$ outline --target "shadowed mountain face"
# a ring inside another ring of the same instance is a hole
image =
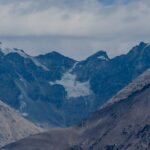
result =
[[[36,127],[36,126],[25,119],[18,113],[14,110],[12,109],[1,101],[0,102],[0,147],[12,142],[16,141],[23,138],[33,134],[40,133],[38,132],[43,131],[40,128]]]
[[[142,42],[138,46],[134,47],[129,53],[110,59],[104,51],[100,51],[85,60],[78,62],[70,58],[64,56],[56,52],[52,52],[44,55],[40,55],[36,57],[31,57],[21,50],[15,49],[0,48],[0,98],[6,103],[22,113],[22,115],[32,121],[45,126],[59,126],[64,127],[76,124],[100,107],[119,91],[150,67],[150,45]]]
[[[115,96],[104,106],[98,111],[94,114],[88,119],[84,121],[78,126],[66,129],[53,129],[49,132],[33,136],[9,145],[2,149],[9,150],[54,150],[52,149],[59,150],[149,150],[150,148],[150,87],[150,70],[149,70],[138,78],[136,80],[121,91]]]

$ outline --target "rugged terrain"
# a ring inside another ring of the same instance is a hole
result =
[[[0,147],[12,142],[13,142],[28,136],[34,134],[38,133],[42,131],[43,130],[28,121],[25,119],[17,112],[5,104],[1,101],[0,102]]]
[[[140,44],[134,47],[126,54],[118,56],[114,58],[109,58],[106,52],[100,51],[84,60],[79,62],[70,58],[64,56],[56,52],[52,52],[47,54],[41,55],[34,57],[27,54],[22,50],[14,48],[12,49],[6,48],[2,45],[0,49],[0,98],[5,103],[22,113],[23,116],[34,122],[44,126],[55,126],[64,127],[76,124],[86,117],[92,112],[96,111],[100,107],[119,91],[150,67],[150,45],[142,42]]]
[[[9,145],[2,149],[9,150],[69,150],[149,150],[150,148],[150,87],[150,70],[147,71],[126,87],[115,96],[97,112],[93,114],[87,119],[83,121],[77,126],[71,128],[65,129],[52,129],[51,131],[47,132],[30,137]]]

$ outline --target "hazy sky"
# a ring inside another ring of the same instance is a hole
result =
[[[28,53],[35,55],[41,53],[45,53],[54,50],[58,51],[68,56],[72,57],[76,59],[82,59],[95,52],[99,50],[106,50],[111,57],[124,53],[130,49],[133,46],[137,44],[141,41],[150,42],[150,0],[89,0],[0,0],[0,39],[6,46],[11,47],[15,47],[24,49]]]

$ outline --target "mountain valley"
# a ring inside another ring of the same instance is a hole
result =
[[[126,54],[113,58],[109,58],[106,52],[100,51],[93,55],[82,61],[77,61],[62,55],[54,51],[47,54],[36,56],[31,56],[27,54],[22,50],[18,49],[9,49],[1,45],[0,52],[0,91],[0,98],[4,102],[18,111],[26,118],[35,123],[45,127],[67,127],[76,124],[97,110],[119,91],[150,67],[150,45],[146,43],[142,42],[140,44],[134,47]]]
[[[26,138],[15,143],[13,143],[3,148],[3,149],[8,150],[39,150],[37,149],[44,150],[53,150],[51,149],[60,150],[146,150],[150,149],[150,108],[149,110],[150,104],[150,70],[147,71],[127,86],[115,96],[104,106],[98,111],[91,115],[90,117],[83,121],[77,126],[72,127],[64,129],[51,129],[50,131],[40,134]]]

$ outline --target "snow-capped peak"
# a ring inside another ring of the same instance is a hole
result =
[[[0,43],[0,51],[5,55],[7,55],[11,53],[16,53],[23,57],[25,57],[25,58],[29,56],[23,51],[23,50],[15,48],[8,48],[3,45],[1,41]]]
[[[107,57],[100,55],[102,56],[98,56],[97,59],[104,60],[106,61],[109,60]]]
[[[29,55],[24,52],[23,50],[15,48],[6,48],[2,43],[1,41],[0,43],[0,52],[4,53],[3,54],[3,55],[7,55],[11,53],[16,53],[20,55],[21,57],[28,58],[37,66],[42,68],[46,71],[49,71],[49,69],[41,63],[40,64],[40,60],[39,62],[36,58]]]
[[[99,51],[93,55],[87,58],[87,60],[93,60],[97,59],[105,61],[108,61],[109,59],[109,58],[106,52],[101,50]]]

